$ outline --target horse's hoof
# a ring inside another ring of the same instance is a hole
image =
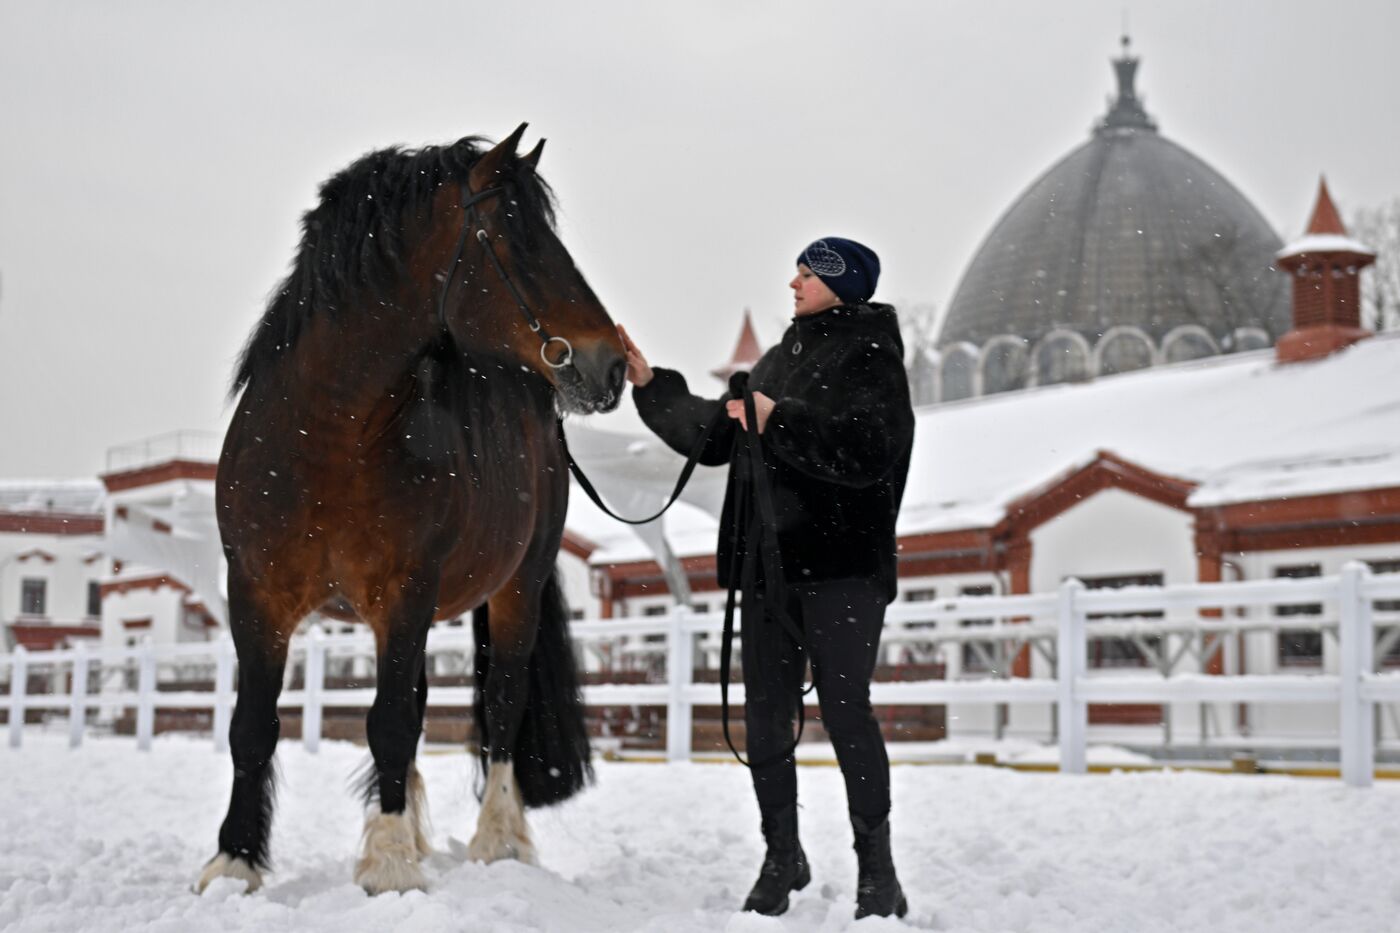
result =
[[[494,761],[490,764],[476,832],[467,848],[467,855],[470,860],[486,863],[510,859],[536,866],[537,861],[512,763],[508,761]]]
[[[193,890],[201,895],[216,878],[227,877],[245,881],[247,885],[246,893],[252,893],[262,886],[262,878],[257,869],[243,859],[221,852],[207,863]]]
[[[419,865],[419,835],[402,813],[385,814],[381,813],[369,818],[366,823],[362,854],[355,871],[354,879],[370,896],[392,891],[427,890],[427,880]]]
[[[470,860],[489,864],[493,862],[505,860],[515,860],[531,865],[538,865],[536,852],[532,842],[526,835],[509,835],[505,836],[487,833],[479,830],[467,846],[466,854]]]

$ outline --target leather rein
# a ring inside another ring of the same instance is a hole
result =
[[[791,744],[784,751],[757,762],[747,761],[734,745],[730,732],[729,693],[737,589],[756,596],[755,571],[759,560],[763,564],[765,596],[769,605],[763,616],[774,618],[799,648],[799,659],[811,657],[803,632],[788,612],[783,574],[776,539],[776,515],[763,446],[758,431],[736,431],[730,463],[742,460],[750,469],[749,483],[737,483],[740,494],[736,503],[731,559],[742,562],[740,574],[732,573],[727,591],[721,650],[720,681],[722,700],[722,728],[726,743],[738,761],[749,768],[761,768],[793,756],[805,728],[805,705],[799,696],[797,704],[797,730]],[[512,296],[531,331],[541,338],[540,355],[545,364],[557,370],[573,365],[574,350],[567,338],[551,335],[535,315],[496,254],[487,231],[476,221],[476,205],[506,191],[500,186],[473,193],[462,184],[463,225],[438,300],[438,319],[446,330],[446,305],[472,227],[487,259]],[[728,416],[722,405],[690,452],[669,499],[654,515],[634,520],[616,514],[604,502],[568,449],[562,418],[558,423],[558,436],[570,470],[586,494],[604,512],[618,521],[639,526],[661,517],[678,499],[712,436]],[[736,373],[730,381],[732,395],[743,398],[748,424],[758,426],[755,404],[745,373]],[[747,517],[750,526],[744,542],[748,548],[758,547],[758,554],[740,553],[740,525]],[[557,363],[546,355],[550,343],[561,343],[565,352]],[[803,697],[815,687],[815,673],[812,684],[800,690]]]
[[[740,763],[751,768],[763,768],[793,755],[805,729],[805,705],[800,698],[813,690],[816,680],[800,690],[796,712],[798,725],[793,740],[783,751],[752,763],[739,752],[731,736],[729,698],[737,593],[741,588],[750,600],[757,595],[756,570],[761,561],[763,572],[763,588],[767,606],[762,618],[775,620],[799,648],[798,660],[813,659],[802,629],[788,611],[786,586],[776,539],[777,517],[761,435],[754,431],[736,431],[730,458],[731,468],[740,463],[749,469],[748,483],[738,482],[730,556],[739,569],[731,567],[722,632],[720,671],[722,731],[730,751]],[[677,500],[714,433],[729,416],[722,405],[691,450],[669,499],[657,513],[642,519],[630,519],[616,514],[600,497],[564,444],[570,470],[591,500],[608,515],[627,524],[643,524],[661,517]],[[753,391],[747,386],[747,372],[730,376],[731,394],[744,399],[747,424],[758,425]],[[747,522],[748,528],[741,551],[740,528]],[[561,443],[565,442],[562,421],[559,430]],[[673,677],[685,672],[669,672]]]

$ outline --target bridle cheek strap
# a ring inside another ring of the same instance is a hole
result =
[[[446,306],[450,291],[463,255],[468,235],[473,225],[477,226],[477,239],[490,263],[516,303],[530,330],[541,337],[540,355],[544,363],[554,369],[561,369],[573,364],[573,347],[566,338],[550,335],[530,309],[524,297],[505,269],[491,243],[489,234],[478,224],[474,224],[475,207],[478,203],[503,193],[504,189],[499,187],[491,188],[472,194],[463,183],[463,225],[439,296],[438,315],[441,326],[447,329]],[[563,354],[558,362],[550,360],[546,353],[551,343],[562,343]]]

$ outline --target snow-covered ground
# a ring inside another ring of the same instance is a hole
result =
[[[903,929],[895,920],[852,921],[855,865],[837,769],[812,766],[801,770],[803,841],[813,863],[814,882],[779,919],[736,913],[761,858],[756,815],[744,770],[735,765],[598,763],[598,786],[566,806],[532,816],[544,867],[466,864],[450,853],[469,837],[476,813],[469,758],[460,752],[422,757],[435,823],[430,892],[369,898],[350,882],[361,814],[345,783],[365,753],[348,744],[324,743],[317,757],[288,742],[280,749],[283,782],[274,838],[276,869],[261,892],[246,897],[232,881],[220,881],[202,898],[188,887],[212,849],[229,788],[231,765],[204,740],[163,738],[145,755],[128,739],[95,739],[71,753],[60,737],[34,732],[18,752],[0,747],[0,931],[462,931],[819,931]],[[1400,927],[1400,881],[1392,867],[1400,844],[1400,786],[1383,782],[1370,791],[1349,790],[1336,781],[1170,773],[1067,777],[984,768],[905,765],[894,768],[894,851],[912,907],[907,926],[950,931],[1393,931]]]

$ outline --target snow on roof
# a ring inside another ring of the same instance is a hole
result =
[[[1344,491],[1400,486],[1400,451],[1377,446],[1373,451],[1362,447],[1346,453],[1242,464],[1202,485],[1188,497],[1187,504],[1194,507],[1206,507],[1242,501],[1289,498]]]
[[[1289,244],[1275,255],[1279,259],[1303,255],[1313,255],[1334,252],[1351,253],[1374,257],[1375,251],[1346,234],[1313,234],[1309,233],[1302,236]]]
[[[0,510],[22,512],[101,513],[105,489],[100,480],[92,479],[57,480],[0,479]]]
[[[1011,501],[1105,450],[1157,472],[1200,483],[1188,502],[1195,506],[1400,485],[1400,334],[1369,339],[1322,360],[1279,365],[1271,349],[1149,369],[1077,385],[1053,386],[925,408],[918,412],[914,455],[899,525],[901,535],[995,525]]]

